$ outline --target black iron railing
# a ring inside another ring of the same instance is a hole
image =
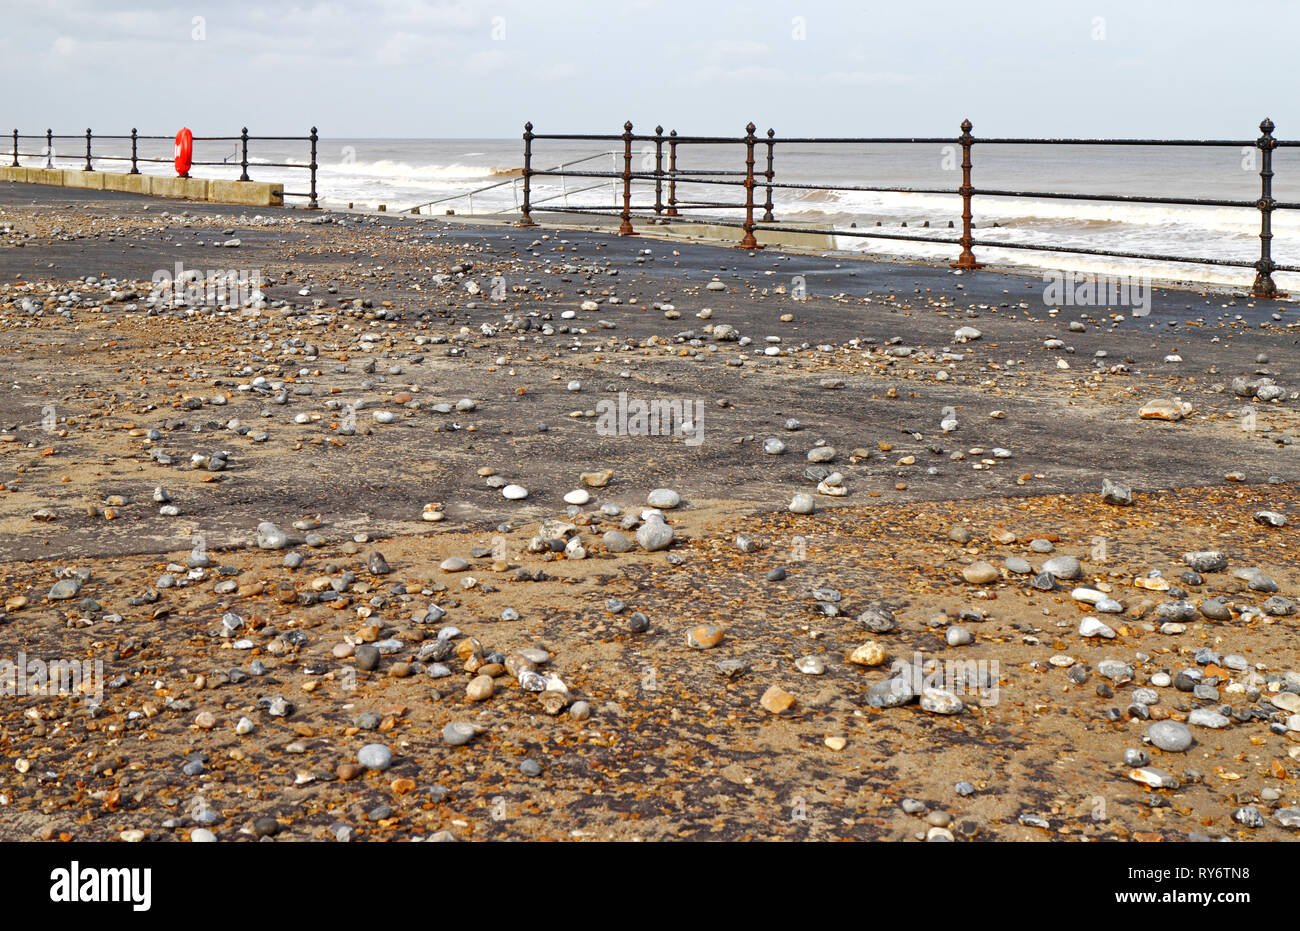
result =
[[[978,269],[974,248],[1009,249],[1252,269],[1257,272],[1251,293],[1262,298],[1279,296],[1273,277],[1274,272],[1300,273],[1300,266],[1278,264],[1271,259],[1272,215],[1277,210],[1300,210],[1300,203],[1276,201],[1272,195],[1272,152],[1278,147],[1300,147],[1300,142],[1273,138],[1274,124],[1267,118],[1260,123],[1261,134],[1256,140],[1182,139],[975,138],[970,120],[963,120],[957,137],[778,138],[772,128],[760,139],[752,122],[741,137],[685,136],[656,127],[653,135],[634,135],[631,122],[624,123],[622,134],[536,134],[531,122],[525,124],[520,226],[534,226],[532,214],[541,211],[617,215],[620,235],[635,235],[633,219],[664,223],[686,210],[743,210],[743,220],[708,218],[708,225],[741,229],[740,248],[760,248],[754,234],[759,231],[804,233],[949,245],[960,249],[953,268]],[[975,187],[972,182],[972,151],[976,143],[983,145],[1056,146],[1255,147],[1260,155],[1260,197],[1252,200],[1008,190]],[[1060,244],[1022,243],[975,238],[972,203],[977,196],[1258,209],[1260,217],[1259,258],[1253,261],[1077,247]],[[775,148],[781,146],[820,145],[953,145],[961,147],[961,184],[956,189],[782,182],[775,178]],[[866,230],[782,225],[774,218],[773,191],[781,189],[953,195],[961,196],[961,236],[949,238]],[[623,170],[601,171],[538,170],[532,167],[534,141],[621,142]],[[622,182],[622,205],[602,206],[540,206],[532,200],[532,178],[545,176],[607,178]],[[681,145],[744,145],[744,169],[732,171],[684,171],[678,169],[678,150]],[[741,202],[677,199],[678,184],[744,188]],[[649,171],[632,171],[633,142],[654,144],[654,169]],[[654,203],[632,205],[633,182],[653,183]],[[755,171],[760,145],[765,167]],[[765,189],[761,206],[755,199],[757,187]]]
[[[20,134],[16,127],[12,132],[12,167],[20,167],[19,157],[46,158],[46,168],[54,168],[54,158],[72,158],[80,162],[84,156],[84,171],[93,171],[93,162],[130,162],[129,174],[140,174],[139,165],[143,163],[173,163],[173,158],[141,156],[138,147],[140,142],[175,141],[172,136],[139,134],[134,127],[129,135],[93,134],[89,127],[84,134],[68,135],[54,134],[49,128],[44,135]],[[249,181],[249,142],[303,142],[309,144],[309,162],[305,165],[296,163],[260,162],[256,166],[305,171],[309,173],[309,192],[284,191],[283,196],[307,198],[309,209],[318,209],[317,182],[317,152],[319,138],[317,128],[313,126],[308,136],[250,136],[247,127],[242,128],[239,136],[192,136],[196,148],[201,143],[236,143],[239,158],[238,162],[191,160],[191,166],[240,167],[239,181]],[[130,141],[131,155],[93,154],[94,140],[114,142]],[[60,156],[55,149],[55,140],[78,140],[78,145],[84,139],[85,155]],[[40,151],[20,151],[20,140],[44,140],[46,146]],[[191,177],[188,172],[181,177]]]

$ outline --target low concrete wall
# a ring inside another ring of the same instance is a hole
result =
[[[251,206],[284,206],[283,184],[250,181],[246,182],[79,170],[0,166],[0,180],[87,189],[114,191],[177,199]]]

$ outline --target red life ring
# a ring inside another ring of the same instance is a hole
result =
[[[190,129],[184,127],[176,134],[174,150],[174,163],[177,174],[182,177],[187,177],[192,163],[192,157],[193,137]]]

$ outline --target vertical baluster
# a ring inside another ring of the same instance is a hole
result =
[[[624,143],[623,194],[622,219],[619,229],[619,235],[635,235],[630,219],[631,184],[632,172],[632,122],[627,120],[624,125],[623,139]]]
[[[1273,173],[1271,161],[1276,142],[1272,134],[1275,126],[1270,119],[1266,118],[1259,125],[1262,134],[1256,142],[1261,158],[1261,195],[1257,203],[1260,214],[1260,259],[1256,264],[1257,274],[1252,291],[1256,298],[1273,298],[1278,296],[1272,276],[1275,266],[1271,258],[1271,214],[1277,205],[1272,196],[1272,183]]]
[[[745,206],[744,234],[739,248],[752,249],[758,248],[754,233],[753,220],[754,200],[754,170],[755,124],[751,122],[747,125],[744,140],[746,149]]]
[[[313,126],[310,131],[310,162],[309,166],[310,174],[310,196],[308,209],[319,209],[317,194],[317,164],[318,132],[317,127]]]
[[[772,182],[774,177],[774,129],[769,128],[767,132],[767,162],[765,174],[766,182],[766,200],[764,206],[763,222],[774,222],[772,195],[773,196]]]
[[[677,147],[677,133],[675,129],[669,132],[669,190],[668,207],[664,215],[671,216],[678,216],[676,193]]]
[[[663,211],[662,196],[663,161],[663,128],[660,124],[655,127],[655,200],[654,210],[657,217],[662,216]]]
[[[962,184],[958,192],[962,196],[963,206],[962,218],[963,222],[963,231],[960,241],[962,249],[957,261],[952,267],[967,269],[973,269],[981,267],[976,261],[972,249],[972,211],[971,206],[973,191],[971,183],[971,171],[972,167],[971,152],[973,141],[971,122],[967,119],[961,123],[962,134],[959,138],[963,153],[962,170]]]
[[[531,199],[532,155],[533,125],[530,121],[525,123],[523,136],[524,146],[524,162],[522,178],[523,200],[520,219],[516,225],[520,227],[533,227],[537,225],[531,218]]]

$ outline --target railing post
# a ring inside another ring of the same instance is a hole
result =
[[[1256,264],[1257,274],[1252,291],[1253,296],[1260,298],[1273,298],[1279,296],[1272,276],[1275,266],[1271,258],[1271,214],[1277,205],[1272,196],[1272,180],[1274,173],[1271,166],[1272,152],[1277,143],[1272,134],[1275,124],[1266,117],[1259,125],[1262,134],[1256,142],[1261,154],[1261,195],[1257,203],[1261,218],[1260,242],[1260,259]]]
[[[755,124],[751,122],[746,125],[746,134],[744,138],[746,149],[745,208],[744,236],[738,247],[746,249],[754,249],[758,247],[754,234],[753,220],[754,202],[754,170]]]
[[[13,156],[12,167],[18,167],[19,165],[18,155],[19,151],[18,145],[19,135],[18,130],[16,127],[13,131]]]
[[[313,126],[310,131],[310,162],[309,166],[310,172],[310,195],[308,209],[319,209],[317,194],[317,170],[318,166],[317,159],[318,135],[317,127]]]
[[[91,156],[91,140],[92,136],[91,129],[87,127],[86,134],[86,155],[85,157],[86,163],[84,171],[92,171]]]
[[[533,137],[533,125],[530,121],[525,123],[522,137],[524,144],[524,160],[522,176],[522,196],[521,215],[516,227],[534,227],[538,225],[531,218],[531,177],[533,172],[531,167],[532,153],[531,149]]]
[[[664,215],[675,217],[679,215],[676,204],[677,141],[677,133],[675,129],[670,131],[669,136],[669,190],[668,207]]]
[[[767,159],[765,175],[766,181],[766,198],[764,206],[763,222],[774,222],[772,197],[773,193],[772,183],[774,176],[774,129],[770,128],[767,131]]]
[[[54,152],[52,140],[52,129],[47,128],[47,161],[46,168],[53,168],[53,162]]]
[[[237,180],[244,181],[251,181],[248,172],[248,131],[247,127],[243,127],[241,131],[241,177]]]
[[[630,221],[630,212],[632,169],[632,121],[625,121],[623,137],[624,145],[624,169],[622,174],[623,186],[623,197],[622,220],[619,229],[619,236],[636,235]]]
[[[663,128],[660,124],[655,129],[655,205],[654,209],[657,217],[662,215],[663,208],[662,199],[663,153]]]
[[[138,138],[137,128],[133,127],[131,131],[131,165],[130,174],[139,174],[137,146]]]
[[[963,206],[962,216],[963,230],[960,242],[962,248],[958,260],[951,267],[966,269],[974,269],[982,267],[975,259],[972,249],[972,214],[971,205],[973,190],[971,183],[971,149],[973,142],[971,131],[972,125],[969,119],[964,119],[961,125],[962,135],[958,138],[962,148],[962,183],[958,193],[962,196]]]

